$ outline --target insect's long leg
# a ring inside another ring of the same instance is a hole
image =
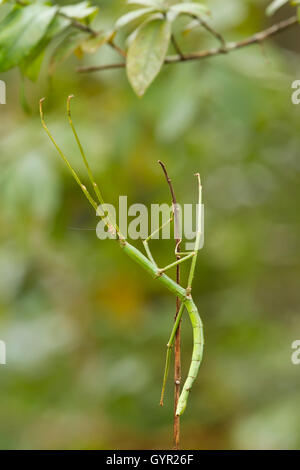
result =
[[[143,240],[143,244],[147,255],[149,260],[156,266],[157,266],[157,265],[152,255],[151,251],[149,247],[148,242],[147,240]]]
[[[73,168],[69,162],[67,158],[58,145],[49,130],[44,120],[43,105],[44,98],[41,98],[39,104],[40,116],[42,125],[53,144],[61,157],[69,169],[73,177],[83,192],[90,203],[96,211],[98,206],[96,202],[92,197],[87,189],[82,183],[76,172]]]
[[[196,253],[196,252],[193,251],[186,255],[185,257],[178,260],[170,264],[163,268],[159,269],[160,275],[169,269],[170,269],[184,262],[193,257],[195,257]]]
[[[173,219],[173,214],[168,220],[157,229],[153,232],[144,240],[143,239],[143,244],[147,255],[150,261],[156,266],[158,266],[157,265],[151,253],[148,242],[154,235],[158,233],[166,226],[171,223]]]
[[[202,216],[201,212],[202,200],[202,187],[201,182],[200,175],[198,172],[195,176],[197,177],[198,181],[198,224],[196,238],[195,247],[195,251],[196,255],[193,259],[191,265],[191,267],[188,279],[187,291],[189,292],[191,291],[194,274],[197,260],[197,257],[200,246],[202,230],[201,216]]]
[[[180,323],[183,311],[185,306],[184,303],[182,303],[178,312],[175,323],[174,324],[167,346],[166,360],[165,365],[164,375],[160,401],[160,405],[163,406],[165,389],[167,381],[169,371],[171,355],[172,348],[174,341],[176,332]]]

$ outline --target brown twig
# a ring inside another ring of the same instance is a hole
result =
[[[62,16],[66,18],[71,20],[71,22],[72,26],[88,34],[89,34],[93,37],[97,37],[101,32],[102,31],[97,31],[93,29],[89,26],[79,22],[80,21],[73,20],[66,15],[59,13],[61,17]],[[113,39],[112,39],[107,42],[107,43],[110,47],[120,54],[121,56],[125,58],[126,56],[126,52],[114,43]]]
[[[174,383],[175,387],[174,396],[174,412],[173,435],[173,443],[174,449],[178,450],[180,443],[180,416],[176,415],[176,411],[179,398],[180,394],[181,376],[181,327],[180,322],[175,337],[175,350],[174,373]],[[172,201],[174,216],[174,221],[176,238],[175,241],[176,245],[175,246],[178,253],[180,252],[180,247],[181,239],[176,237],[180,236],[179,235],[179,227],[178,212],[177,203],[173,187],[171,180],[168,175],[166,167],[162,161],[158,161],[163,171],[170,190]],[[175,322],[180,308],[180,300],[177,296],[176,301],[176,311],[174,320]],[[176,281],[179,285],[180,281],[180,265],[176,265]],[[179,254],[175,258],[180,259]]]
[[[88,72],[97,72],[115,69],[121,68],[125,68],[126,67],[126,63],[125,62],[122,62],[118,63],[110,64],[98,66],[91,66],[85,67],[85,66],[77,68],[77,72],[81,73]]]
[[[202,27],[205,29],[212,35],[220,42],[221,46],[224,50],[225,53],[226,51],[226,42],[223,36],[212,27],[204,20],[202,18],[194,17],[194,19],[197,19]]]
[[[176,52],[181,58],[183,60],[184,60],[184,56],[185,57],[178,43],[177,42],[176,38],[175,37],[173,33],[171,36],[171,40],[174,48]]]
[[[122,57],[126,58],[126,52],[117,45],[116,45],[112,39],[107,43],[107,44],[122,56]]]
[[[64,14],[60,12],[59,11],[59,16],[63,17],[71,21],[71,25],[77,29],[78,29],[81,31],[96,37],[100,32],[97,31],[92,29],[91,27],[80,22],[71,18]]]
[[[175,64],[174,63],[191,61],[204,59],[222,54],[226,51],[228,53],[254,44],[261,43],[267,39],[299,23],[297,16],[293,16],[276,24],[266,29],[240,41],[226,43],[220,47],[188,54],[184,54],[184,59],[179,55],[170,56],[165,59],[164,63],[167,64]],[[79,72],[91,72],[107,70],[115,68],[121,68],[125,67],[125,63],[116,63],[107,65],[80,67],[76,70]]]

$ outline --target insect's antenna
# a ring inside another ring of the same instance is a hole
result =
[[[74,99],[74,95],[69,95],[67,101],[67,112],[69,123],[73,132],[76,141],[78,146],[85,166],[88,174],[89,179],[92,185],[96,195],[99,201],[102,205],[104,205],[104,201],[98,186],[95,180],[87,159],[82,146],[76,130],[73,123],[71,115],[70,102],[73,97]]]
[[[91,196],[87,189],[82,183],[80,179],[75,171],[72,167],[67,158],[58,145],[49,130],[46,124],[44,119],[43,106],[43,102],[46,98],[42,98],[39,102],[39,108],[41,121],[42,125],[46,132],[48,136],[57,150],[63,160],[68,167],[72,175],[79,186],[92,206],[93,206],[96,211],[98,206],[97,204]]]
[[[86,156],[85,154],[78,135],[73,122],[71,114],[70,103],[71,99],[74,98],[74,95],[69,95],[67,101],[67,112],[69,123],[73,132],[76,141],[78,146],[85,166],[88,174],[89,179],[93,187],[95,193],[101,205],[105,206],[105,203],[99,188],[96,182]],[[108,228],[112,230],[112,233],[117,232],[118,236],[124,238],[121,233],[117,225],[114,221],[108,209],[107,208],[108,218]]]

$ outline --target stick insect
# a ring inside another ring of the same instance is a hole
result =
[[[152,255],[149,245],[151,239],[157,231],[153,233],[143,242],[146,254],[146,256],[139,250],[129,243],[122,234],[119,228],[109,215],[105,221],[108,230],[115,235],[119,245],[124,253],[137,263],[155,279],[162,284],[171,292],[179,298],[181,302],[180,308],[167,345],[167,351],[160,404],[163,406],[164,394],[167,381],[171,357],[171,353],[177,329],[180,323],[184,309],[188,312],[193,331],[193,349],[191,362],[187,378],[185,382],[178,401],[176,412],[177,416],[182,415],[185,410],[190,392],[199,370],[202,359],[204,343],[203,330],[203,325],[197,308],[192,297],[192,286],[201,238],[201,217],[202,189],[200,175],[196,174],[198,185],[197,228],[195,246],[194,251],[187,253],[178,252],[175,248],[175,253],[179,259],[163,268],[159,268]],[[92,172],[72,120],[70,106],[70,102],[74,95],[70,95],[67,100],[67,114],[70,125],[77,144],[79,148],[91,185],[95,194],[95,199],[83,184],[64,153],[58,145],[48,128],[44,120],[43,105],[44,97],[40,100],[39,104],[41,123],[48,136],[92,207],[97,213],[98,205],[104,205],[104,200]],[[191,264],[186,288],[181,286],[167,275],[166,271],[188,260],[191,260]],[[172,221],[172,215],[168,221]],[[159,230],[163,229],[162,225]]]

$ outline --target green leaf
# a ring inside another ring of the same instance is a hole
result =
[[[154,21],[152,20],[161,19],[159,20],[165,19],[164,15],[161,13],[152,13],[151,15],[147,16],[147,18],[145,22],[144,22],[131,33],[126,39],[126,45],[128,49],[130,45],[133,42],[139,31],[140,27],[141,27],[147,22]]]
[[[72,18],[78,20],[89,19],[87,20],[92,21],[97,14],[99,10],[98,7],[91,6],[89,1],[83,1],[83,2],[73,5],[66,6],[59,9],[60,13],[67,16],[67,17]]]
[[[71,25],[71,20],[59,16],[55,16],[48,28],[46,33],[41,41],[36,45],[32,51],[29,56],[20,63],[20,67],[22,74],[31,80],[36,81],[39,75],[41,67],[45,53],[45,49],[54,37],[57,36],[67,28]]]
[[[115,35],[115,31],[110,31],[108,32],[102,32],[98,34],[98,35],[94,37],[94,36],[87,39],[81,44],[81,48],[83,52],[88,53],[94,53],[103,45],[107,43],[113,39]]]
[[[29,107],[28,101],[26,96],[25,85],[24,77],[25,76],[21,75],[20,90],[20,103],[23,110],[26,114],[30,114],[31,112],[30,105]]]
[[[198,19],[193,19],[193,20],[189,22],[182,32],[183,35],[187,35],[191,32],[196,28],[200,28],[199,27],[200,24]]]
[[[45,35],[49,26],[57,12],[57,7],[50,7],[39,4],[36,4],[21,8],[17,7],[8,14],[0,24],[0,71],[2,72],[16,66],[23,60],[28,57]]]
[[[289,1],[290,0],[275,0],[267,7],[266,12],[266,14],[269,16],[273,15],[274,13]]]
[[[188,14],[186,15],[201,17],[210,13],[209,9],[204,5],[191,2],[187,2],[178,4],[171,6],[168,11],[168,17],[173,21],[175,20],[178,15],[183,14]]]
[[[20,66],[21,71],[23,75],[30,79],[32,81],[36,81],[39,75],[39,74],[42,64],[45,52],[46,51],[42,50],[41,53],[31,60],[24,60]]]
[[[158,74],[164,62],[167,52],[171,35],[171,24],[167,20],[157,19],[152,21],[144,23],[139,29],[135,37],[131,43],[128,50],[126,65],[128,79],[137,95],[142,96]]]
[[[132,11],[128,13],[127,13],[119,18],[116,23],[115,26],[116,29],[120,29],[126,26],[132,22],[138,19],[157,11],[157,8],[151,7],[147,7],[149,8],[144,8]]]
[[[44,39],[48,41],[49,41],[62,32],[68,27],[71,25],[71,20],[65,18],[58,15],[56,15],[50,25],[48,29]]]
[[[86,34],[79,32],[75,31],[70,33],[68,37],[63,39],[61,43],[57,46],[51,58],[50,63],[50,72],[51,74],[55,71],[56,67],[69,57],[78,47],[82,43],[86,40]]]

